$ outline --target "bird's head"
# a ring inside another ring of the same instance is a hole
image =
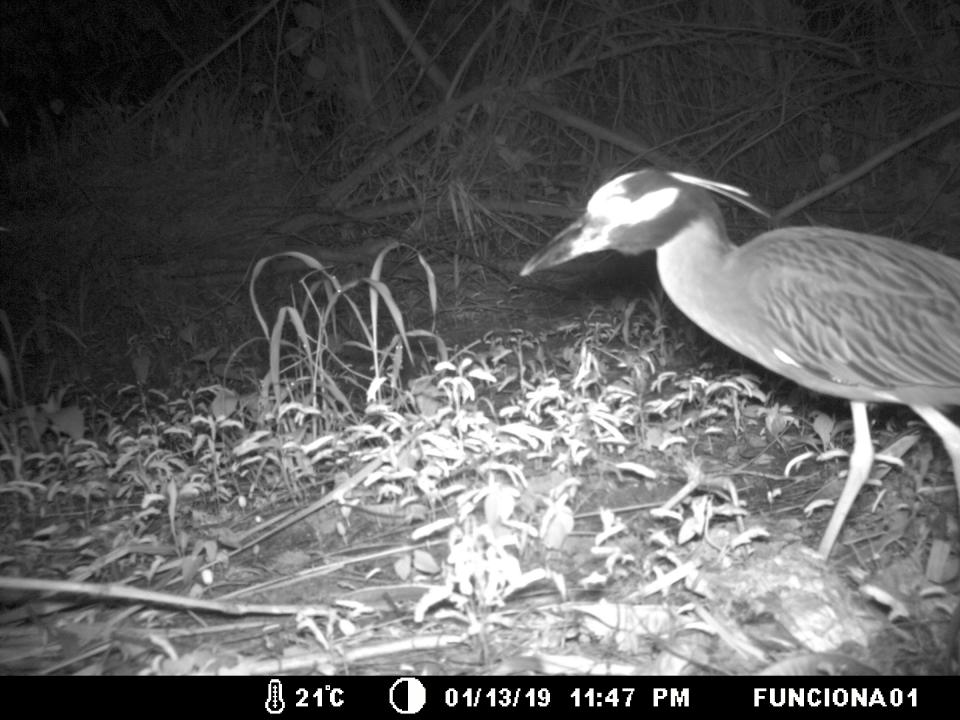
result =
[[[676,236],[688,225],[707,216],[715,220],[720,233],[724,227],[716,204],[708,191],[724,196],[760,213],[767,213],[744,191],[735,187],[687,175],[653,169],[645,169],[617,177],[598,189],[591,198],[583,216],[555,237],[526,263],[520,274],[524,276],[585,254],[602,250],[614,250],[626,254],[634,255],[658,248]]]

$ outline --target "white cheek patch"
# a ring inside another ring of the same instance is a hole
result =
[[[601,219],[604,224],[610,227],[622,225],[634,225],[652,220],[660,216],[674,205],[679,195],[679,189],[675,187],[667,187],[648,192],[636,199],[631,199],[622,194],[622,187],[615,181],[600,189],[591,199],[586,210],[591,218]]]
[[[599,232],[583,232],[570,244],[570,257],[577,257],[609,248],[610,244],[609,237],[609,227]]]
[[[631,203],[630,214],[629,218],[633,223],[644,222],[657,218],[674,205],[680,193],[679,189],[675,187],[666,187],[646,194]]]

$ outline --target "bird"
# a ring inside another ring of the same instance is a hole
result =
[[[847,479],[817,551],[827,560],[851,508],[869,475],[874,458],[867,403],[889,403],[909,406],[939,436],[951,460],[955,484],[960,498],[960,428],[944,415],[943,407],[960,404],[960,260],[892,238],[820,226],[795,226],[769,230],[738,246],[731,241],[715,196],[724,197],[754,211],[767,214],[758,201],[738,187],[677,172],[648,168],[618,176],[595,191],[581,217],[534,254],[521,270],[521,277],[594,251],[611,250],[631,256],[655,249],[659,278],[668,297],[693,322],[717,340],[769,370],[815,392],[844,399],[850,402],[854,435]]]

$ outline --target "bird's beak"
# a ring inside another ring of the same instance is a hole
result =
[[[609,238],[599,227],[590,222],[589,216],[585,215],[557,235],[528,261],[520,272],[520,276],[526,276],[534,272],[557,265],[579,256],[609,247]]]

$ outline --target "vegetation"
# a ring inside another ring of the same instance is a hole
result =
[[[852,546],[865,578],[858,589],[887,614],[887,622],[863,620],[851,585],[803,552],[830,513],[812,491],[842,470],[850,435],[844,405],[798,393],[709,342],[665,304],[646,260],[589,258],[566,273],[522,285],[516,272],[532,251],[573,219],[598,183],[650,162],[744,186],[770,205],[809,210],[817,222],[914,239],[946,252],[956,205],[956,144],[935,125],[958,102],[956,22],[949,3],[801,2],[745,3],[439,2],[106,3],[11,3],[0,8],[2,159],[0,348],[0,672],[105,674],[270,673],[287,672],[722,673],[809,671],[838,648],[886,673],[946,673],[947,582],[958,572],[956,551],[923,485],[949,470],[940,455],[888,459],[903,487],[882,492]],[[729,224],[739,237],[759,231],[758,218],[734,216]],[[880,438],[889,442],[904,424],[892,413]],[[886,455],[902,455],[920,436],[895,441]],[[794,639],[774,640],[769,615]]]

